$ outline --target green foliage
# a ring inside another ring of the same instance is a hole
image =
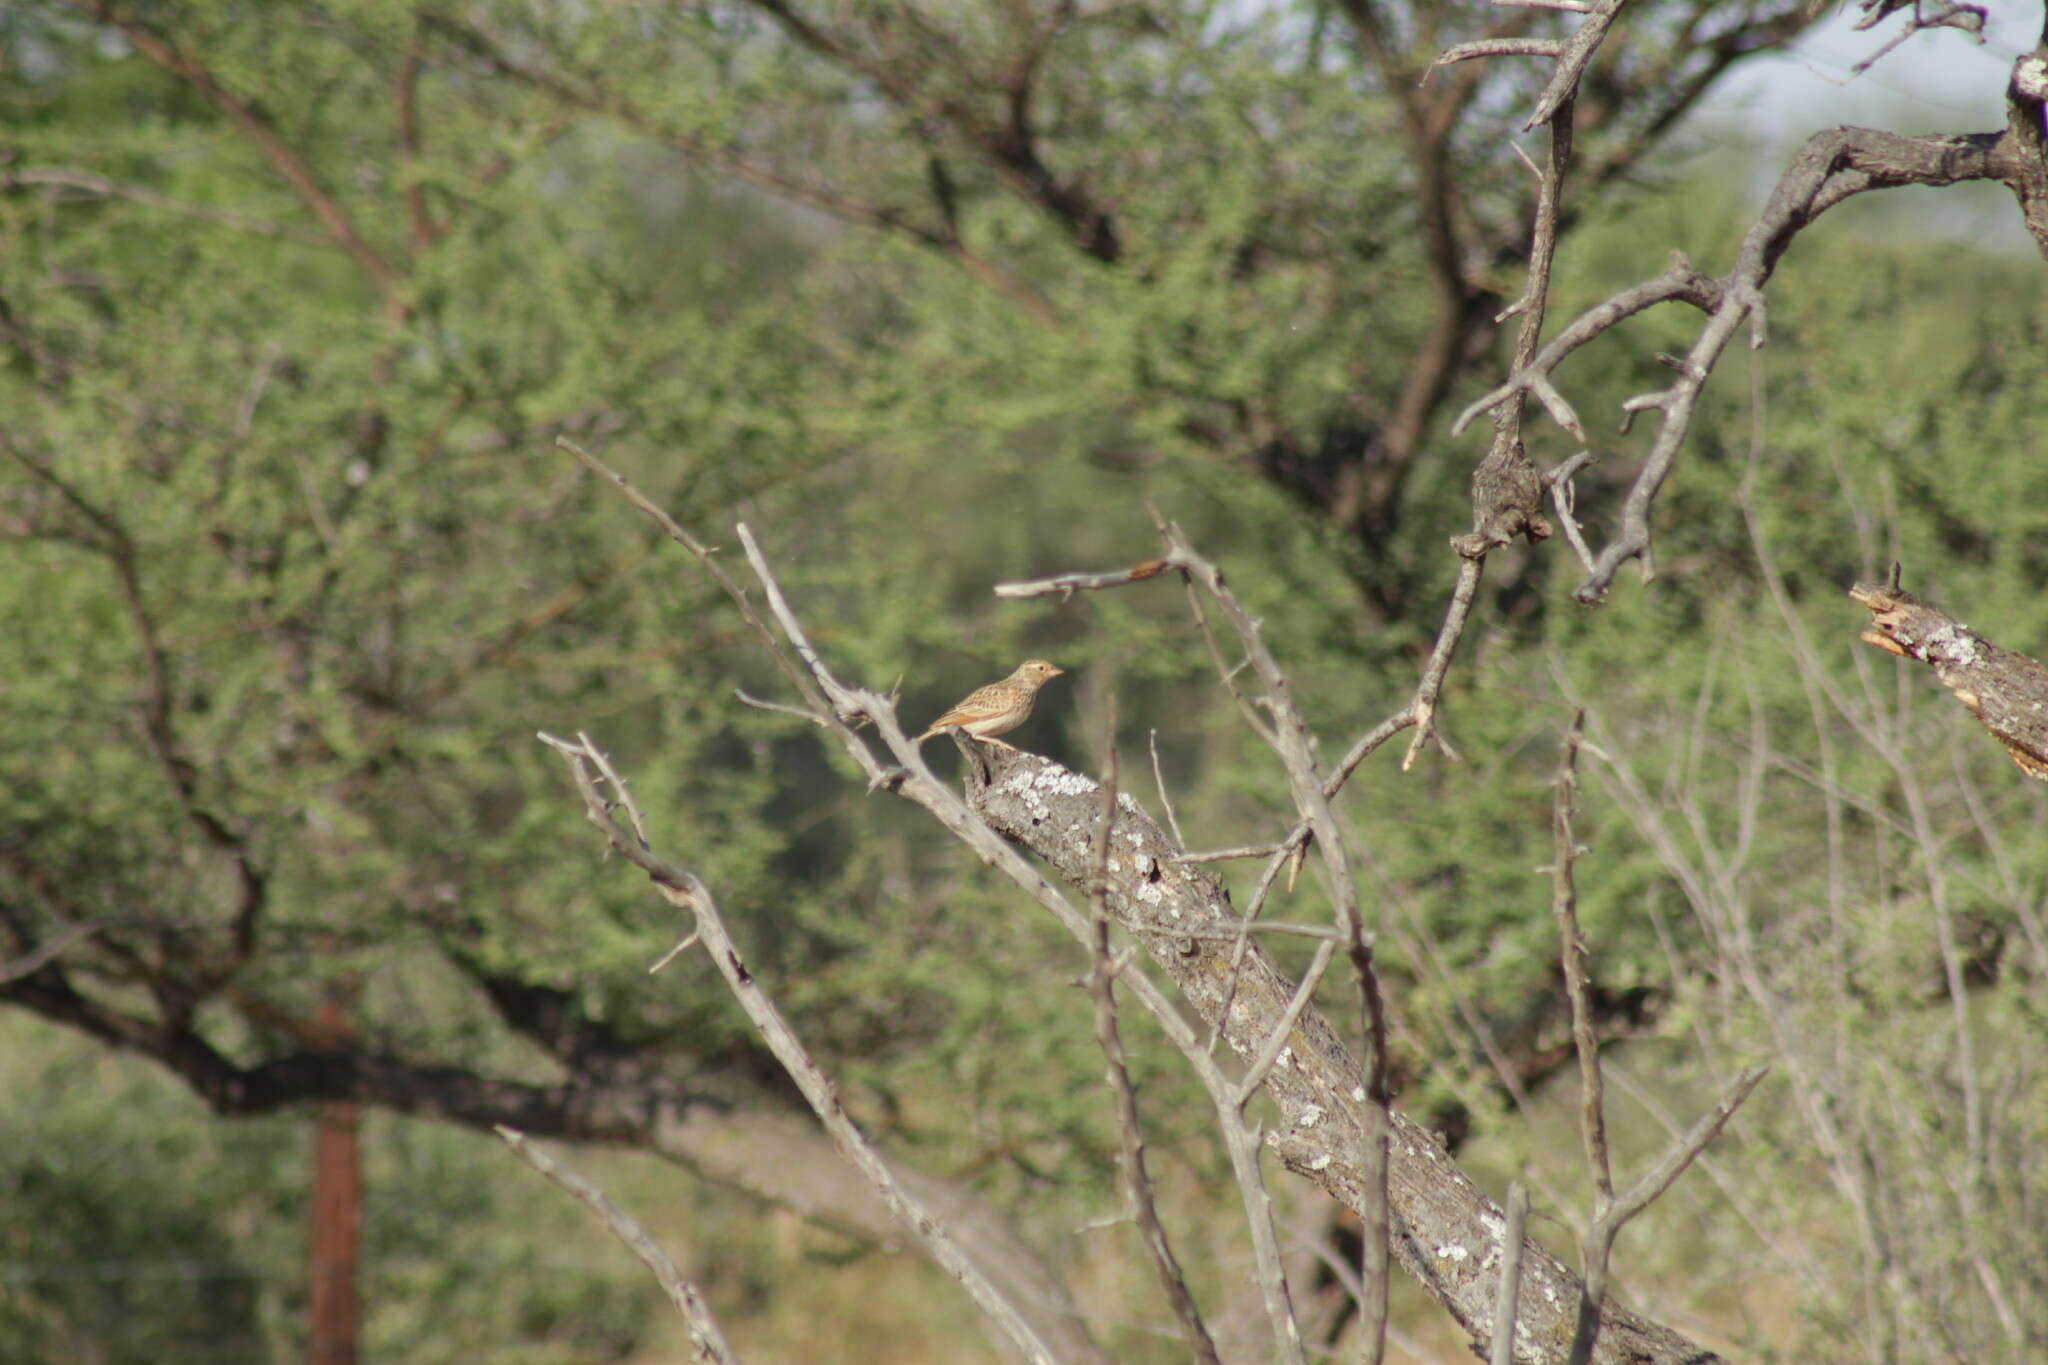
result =
[[[890,1147],[1022,1210],[1049,1244],[1109,1206],[1111,1135],[1071,942],[797,720],[737,705],[732,690],[789,699],[730,605],[677,550],[552,446],[562,433],[596,448],[738,567],[731,523],[751,523],[831,665],[925,717],[1032,653],[1068,666],[1020,741],[1094,768],[1113,690],[1125,786],[1153,806],[1151,740],[1191,846],[1252,843],[1290,822],[1284,783],[1223,698],[1175,583],[1016,604],[990,584],[1148,555],[1147,499],[1181,522],[1261,618],[1329,755],[1402,703],[1454,572],[1470,450],[1431,434],[1373,550],[1252,469],[1248,450],[1344,432],[1335,414],[1384,411],[1430,322],[1410,174],[1386,99],[1305,6],[1218,17],[1200,34],[1108,16],[1053,52],[1040,108],[1054,157],[1119,212],[1115,269],[951,144],[906,156],[921,134],[743,10],[355,3],[272,24],[221,2],[177,7],[177,38],[278,132],[362,241],[344,252],[231,113],[119,43],[43,5],[4,17],[14,167],[81,169],[144,194],[26,178],[0,193],[0,697],[0,904],[12,952],[74,923],[96,926],[59,965],[147,1040],[188,1025],[240,1063],[282,1054],[328,990],[350,992],[366,1043],[404,1057],[542,1083],[571,1066],[492,1008],[487,980],[558,992],[564,1014],[678,1084],[755,1070],[755,1039],[701,963],[644,972],[680,932],[674,912],[596,852],[559,767],[532,732],[588,730],[621,759],[659,846],[716,888],[762,978]],[[1602,989],[1648,1000],[1649,1058],[1697,1041],[1746,1060],[1798,1036],[1885,1183],[1859,1214],[1836,1196],[1795,1098],[1743,1134],[1776,1231],[1833,1282],[1870,1269],[1827,1242],[1860,1215],[1928,1232],[1902,1302],[1930,1322],[1986,1261],[2024,1304],[2035,1192],[1986,1153],[2039,1149],[2042,1082],[2017,1039],[2035,1035],[2048,810],[1928,679],[1859,651],[1843,586],[1902,558],[1910,584],[2023,650],[2048,638],[2048,476],[2033,449],[2048,356],[2036,269],[1813,235],[1773,285],[1772,348],[1725,361],[1659,515],[1659,581],[1580,612],[1559,545],[1498,554],[1445,701],[1461,764],[1376,757],[1347,794],[1417,1110],[1507,1111],[1478,1035],[1527,1054],[1557,1043],[1548,787],[1571,703],[1592,709],[1579,895]],[[41,1273],[0,1292],[0,1355],[124,1359],[285,1354],[293,1332],[296,1122],[207,1126],[166,1086],[120,1077],[67,1087],[42,1062],[81,1054],[10,1011],[5,1055],[27,1074],[0,1125],[10,1263],[131,1262],[155,1244],[217,1271],[194,1287]],[[508,1360],[615,1358],[645,1346],[653,1313],[632,1268],[566,1271],[548,1248],[581,1224],[474,1134],[373,1120],[369,1337],[379,1359],[441,1359],[456,1321]],[[1743,227],[1724,187],[1611,189],[1567,241],[1553,319],[1657,270],[1671,245],[1722,262]],[[734,170],[756,154],[887,201],[924,200],[943,161],[974,252],[1010,271],[1012,289],[902,236],[844,228]],[[1152,1141],[1194,1227],[1225,1221],[1205,1104],[1150,1030],[1127,1027]],[[1653,386],[1696,320],[1665,310],[1585,351],[1561,377],[1588,416]],[[793,1265],[734,1205],[700,1193],[692,1210],[731,1244],[721,1304],[757,1306]],[[1496,150],[1459,152],[1475,203],[1508,216],[1525,174]],[[1604,442],[1581,490],[1596,521],[1648,445],[1645,431]],[[1945,1075],[1966,1022],[1988,1101],[1961,1127]],[[447,29],[474,19],[522,71],[544,56],[569,93],[517,75]],[[1724,971],[1738,904],[1765,962],[1755,991]],[[398,147],[390,104],[416,49],[419,147]],[[1816,1334],[1845,1331],[1857,1298],[1807,1298]],[[1504,1119],[1491,1132],[1506,1167],[1545,1142]],[[1328,913],[1308,877],[1274,912],[1304,922]],[[263,878],[252,950],[241,954],[246,864]],[[1227,1251],[1192,1254],[1208,1286],[1235,1283]],[[983,53],[1002,33],[975,10],[959,31]],[[1527,70],[1488,90],[1500,108],[1526,104]],[[1959,957],[1971,988],[1958,1021],[1943,973]],[[1532,423],[1542,463],[1569,449]]]

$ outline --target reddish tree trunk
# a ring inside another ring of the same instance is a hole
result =
[[[313,1148],[310,1226],[309,1365],[356,1365],[358,1316],[356,1271],[361,1213],[361,1186],[358,1135],[359,1106],[351,1102],[327,1102],[318,1107]],[[348,1033],[341,994],[329,993],[322,1001],[318,1020],[323,1030],[339,1037]]]

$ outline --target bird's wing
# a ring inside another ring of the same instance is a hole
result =
[[[946,726],[964,724],[986,715],[993,707],[993,701],[1000,688],[1000,684],[992,684],[976,690],[932,722],[925,733],[927,737]]]

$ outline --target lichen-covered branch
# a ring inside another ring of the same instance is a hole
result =
[[[1105,907],[1167,974],[1186,1003],[1241,1056],[1254,1056],[1289,1010],[1295,986],[1254,942],[1233,971],[1239,919],[1223,886],[1203,868],[1180,861],[1180,849],[1127,795],[1119,799],[1115,834],[1103,884]],[[1388,1186],[1395,1257],[1476,1340],[1491,1332],[1503,1249],[1504,1213],[1460,1170],[1429,1131],[1396,1110],[1392,1113]],[[1313,1006],[1300,1011],[1265,1085],[1281,1117],[1268,1143],[1289,1167],[1356,1212],[1366,1208],[1365,1071]],[[968,771],[968,801],[990,827],[1032,852],[1072,887],[1085,887],[1095,873],[1094,849],[1102,803],[1096,782],[1033,754],[997,752]],[[1525,1246],[1518,1333],[1525,1360],[1564,1358],[1572,1338],[1580,1282],[1534,1242]],[[1605,1362],[1705,1362],[1714,1354],[1647,1319],[1614,1310],[1605,1319],[1596,1359]]]

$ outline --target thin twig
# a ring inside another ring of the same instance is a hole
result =
[[[1124,570],[1099,573],[1070,573],[1043,579],[998,584],[992,589],[995,596],[1007,598],[1024,598],[1043,595],[1058,595],[1064,598],[1076,591],[1109,589],[1156,577],[1173,567],[1167,559],[1151,559]]]
[[[1207,851],[1185,853],[1176,858],[1177,862],[1194,863],[1235,860],[1267,857],[1290,850],[1286,844],[1261,844]]]
[[[629,503],[655,521],[670,538],[687,549],[727,594],[768,649],[780,670],[813,709],[813,718],[832,729],[836,714],[826,702],[810,674],[791,661],[779,635],[765,623],[742,587],[726,572],[712,551],[614,469],[565,436],[558,436],[555,444],[593,472],[611,482]]]
[[[1575,711],[1562,747],[1553,800],[1553,910],[1560,937],[1559,955],[1572,1019],[1573,1040],[1580,1068],[1582,1138],[1596,1193],[1596,1209],[1603,1208],[1613,1195],[1610,1159],[1606,1137],[1600,1062],[1584,948],[1577,918],[1573,868],[1579,852],[1573,827],[1577,790],[1577,759],[1583,736],[1585,713],[1582,707]]]
[[[1499,1287],[1497,1293],[1489,1365],[1514,1365],[1514,1337],[1521,1276],[1522,1255],[1529,1205],[1528,1190],[1519,1180],[1510,1183],[1506,1209],[1506,1224],[1502,1239],[1502,1258]]]
[[[1663,1193],[1721,1130],[1770,1068],[1752,1065],[1728,1086],[1715,1108],[1695,1124],[1656,1165],[1622,1195],[1599,1210],[1585,1242],[1584,1286],[1568,1365],[1584,1365],[1591,1359],[1601,1324],[1612,1248],[1622,1227]]]
[[[805,708],[792,706],[755,697],[740,689],[734,689],[734,697],[742,703],[753,708],[787,715],[815,725],[826,726],[827,722],[814,712]]]
[[[648,968],[649,975],[657,973],[698,943],[701,936],[693,930]]]
[[[1148,745],[1156,788],[1174,840],[1178,847],[1185,848],[1185,841],[1164,779],[1157,746],[1157,729],[1148,731]]]
[[[1303,1012],[1308,1006],[1342,939],[1334,936],[1320,945],[1282,1013],[1269,1029],[1260,1049],[1238,1083],[1237,1103],[1241,1107],[1250,1103],[1274,1066],[1289,1049],[1291,1035]]]
[[[1985,41],[1984,28],[1988,13],[1982,6],[1951,0],[1940,0],[1940,8],[1931,14],[1924,14],[1919,3],[1910,5],[1908,21],[1901,31],[1869,56],[1850,67],[1852,77],[1863,74],[1885,56],[1919,32],[1936,27],[1952,27],[1967,33],[1981,46]],[[1858,32],[1870,30],[1900,7],[1886,0],[1861,0],[1866,15],[1851,27]]]
[[[1662,1159],[1616,1199],[1608,1219],[1617,1230],[1664,1193],[1719,1133],[1770,1069],[1767,1065],[1753,1065],[1742,1072],[1727,1086],[1713,1110],[1705,1115],[1677,1142],[1673,1144]]]
[[[1203,607],[1193,579],[1184,567],[1181,575],[1192,615],[1207,646],[1221,682],[1237,704],[1241,715],[1250,729],[1269,745],[1276,743],[1271,727],[1235,681],[1247,661],[1242,661],[1235,667],[1228,665]]]
[[[585,1205],[651,1270],[685,1320],[697,1360],[718,1365],[729,1365],[737,1359],[699,1290],[643,1228],[594,1185],[557,1162],[521,1132],[500,1123],[493,1128],[531,1168]]]
[[[1117,810],[1118,758],[1115,744],[1116,714],[1115,693],[1108,691],[1105,706],[1105,773],[1101,784],[1103,808],[1095,848],[1095,879],[1092,897],[1094,941],[1091,947],[1088,989],[1094,1003],[1095,1035],[1106,1064],[1106,1077],[1113,1098],[1129,1211],[1141,1234],[1159,1281],[1196,1361],[1220,1365],[1217,1349],[1194,1301],[1157,1210],[1147,1165],[1141,1121],[1119,1031],[1114,986],[1117,973],[1109,940],[1108,873]]]
[[[1571,478],[1594,458],[1589,451],[1581,451],[1554,468],[1546,477],[1554,509],[1567,541],[1584,568],[1590,573],[1596,569],[1596,561],[1575,514],[1575,493]]]
[[[1483,570],[1483,558],[1463,558],[1452,599],[1407,713],[1418,732],[1411,739],[1401,764],[1403,772],[1409,770],[1425,746],[1433,740],[1445,754],[1455,760],[1457,756],[1436,726],[1435,719],[1442,686],[1451,661],[1464,630]]]

